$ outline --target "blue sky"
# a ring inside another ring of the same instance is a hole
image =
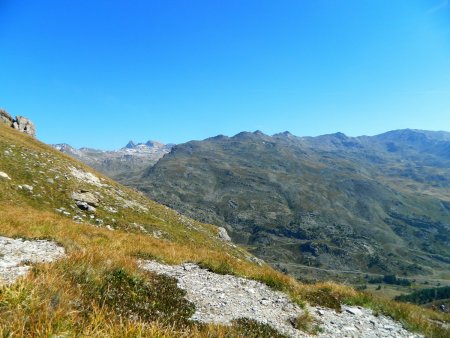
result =
[[[138,1],[88,0],[28,1],[0,0],[0,105],[12,114],[29,116],[37,125],[39,138],[48,143],[67,142],[77,147],[86,146],[108,149],[121,148],[130,138],[140,142],[149,139],[178,143],[222,134],[229,135],[259,129],[268,134],[288,130],[297,135],[316,135],[340,131],[350,135],[371,135],[393,129],[412,128],[450,131],[450,5],[448,0],[298,0],[292,1],[236,0],[156,0]]]

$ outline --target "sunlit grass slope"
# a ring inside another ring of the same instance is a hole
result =
[[[259,336],[272,334],[269,327],[241,321],[231,328],[193,323],[188,320],[195,308],[183,298],[183,293],[172,279],[143,272],[138,266],[138,258],[155,259],[171,264],[189,261],[198,263],[214,271],[250,277],[264,282],[273,288],[283,290],[301,304],[308,302],[338,308],[340,303],[348,303],[366,305],[400,320],[409,328],[419,330],[431,337],[444,337],[447,333],[431,320],[449,321],[448,317],[414,306],[381,300],[347,287],[329,283],[314,285],[303,285],[265,265],[257,265],[247,252],[219,239],[217,228],[191,220],[163,206],[149,200],[137,192],[119,185],[80,163],[21,133],[0,125],[0,171],[7,173],[12,180],[0,179],[0,236],[28,238],[43,238],[55,241],[64,246],[67,256],[56,263],[36,265],[30,274],[15,284],[0,287],[0,336],[114,336],[118,337],[153,336]],[[80,211],[72,198],[73,192],[89,192],[99,198],[95,212]],[[89,172],[96,176],[85,175]]]

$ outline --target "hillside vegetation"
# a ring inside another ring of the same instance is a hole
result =
[[[319,279],[353,279],[357,284],[365,274],[409,276],[420,279],[424,277],[449,280],[450,266],[450,133],[409,130],[399,130],[372,137],[348,137],[340,133],[315,137],[296,137],[287,132],[271,136],[258,132],[243,132],[233,137],[219,136],[201,141],[194,141],[176,146],[140,178],[135,178],[135,186],[152,198],[198,220],[223,226],[229,231],[233,241],[247,246],[254,254],[282,270],[301,278],[309,276]]]
[[[304,285],[264,264],[256,264],[254,258],[244,250],[218,238],[218,229],[214,226],[194,221],[148,199],[141,194],[114,182],[73,159],[30,137],[0,124],[0,170],[11,178],[0,177],[0,235],[17,238],[54,240],[65,248],[67,256],[56,263],[35,265],[29,275],[14,284],[0,286],[0,335],[5,337],[22,336],[112,336],[118,337],[155,336],[211,336],[220,337],[269,335],[262,324],[242,321],[231,327],[194,323],[187,319],[193,314],[193,305],[187,302],[173,279],[142,271],[138,266],[137,260],[143,258],[169,263],[194,262],[213,271],[249,277],[263,282],[273,288],[284,291],[299,304],[308,302],[338,309],[341,303],[367,306],[401,321],[409,329],[424,332],[430,337],[445,337],[449,333],[438,323],[450,321],[448,316],[413,306],[380,299],[344,286],[331,283]]]
[[[441,287],[437,288],[428,288],[416,291],[410,294],[398,296],[397,295],[396,300],[418,304],[425,304],[435,302],[439,302],[446,303],[450,304],[450,287]]]

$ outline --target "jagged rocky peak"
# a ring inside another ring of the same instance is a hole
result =
[[[144,143],[137,143],[132,140],[131,139],[123,149],[132,149],[151,148],[162,148],[166,147],[166,145],[162,143],[156,141],[150,140]]]
[[[130,140],[125,147],[126,148],[131,149],[136,147],[136,143],[132,140]]]
[[[63,152],[66,150],[72,150],[76,149],[74,148],[68,144],[66,143],[62,143],[60,144],[51,145],[56,149]]]
[[[36,129],[34,123],[32,122],[27,118],[22,116],[16,116],[15,120],[11,116],[6,110],[2,109],[0,109],[0,121],[5,124],[6,124],[15,129],[25,133],[34,137],[36,136]]]

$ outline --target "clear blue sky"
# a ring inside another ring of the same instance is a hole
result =
[[[77,147],[88,146],[109,149],[121,147],[130,139],[141,141],[151,139],[177,143],[221,134],[232,135],[244,130],[252,131],[258,129],[269,134],[287,130],[297,135],[315,135],[340,131],[353,136],[364,134],[370,135],[398,128],[415,128],[450,131],[450,5],[448,0],[222,0],[148,0],[144,1],[80,0],[0,0],[0,105],[13,114],[23,114],[36,122],[40,139],[48,143],[67,142]]]

